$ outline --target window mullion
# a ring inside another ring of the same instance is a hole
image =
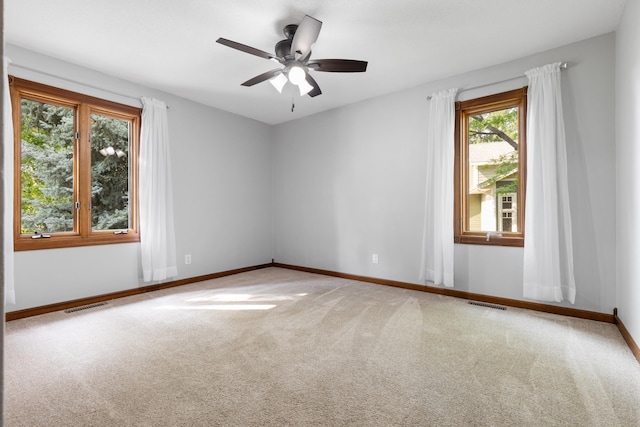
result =
[[[524,239],[525,209],[526,199],[527,156],[526,138],[527,108],[527,103],[526,92],[519,104],[519,133],[524,136],[519,142],[520,146],[519,154],[518,158],[519,178],[518,186],[519,196],[517,201],[518,205],[517,217],[519,229]]]
[[[76,209],[76,224],[77,230],[81,236],[86,237],[91,233],[91,161],[90,138],[90,112],[88,104],[80,104],[78,111],[78,126],[79,138],[76,139],[76,147],[77,151],[74,159],[77,172],[76,199],[79,203],[79,209]]]

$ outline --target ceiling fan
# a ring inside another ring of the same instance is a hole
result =
[[[291,24],[284,27],[283,32],[286,38],[275,45],[275,55],[240,43],[223,38],[219,38],[216,42],[244,52],[280,63],[283,67],[265,72],[242,83],[243,86],[252,86],[267,80],[281,93],[284,86],[288,81],[297,86],[301,96],[307,94],[312,98],[322,93],[316,80],[309,74],[310,70],[325,72],[365,72],[367,67],[367,61],[344,59],[324,59],[310,60],[311,54],[311,46],[316,42],[323,22],[312,17],[305,15],[299,25]]]

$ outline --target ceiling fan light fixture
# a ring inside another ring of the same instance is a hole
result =
[[[269,80],[269,81],[278,92],[281,93],[284,86],[287,82],[288,81],[285,75],[281,73],[279,73],[274,77],[270,79]]]
[[[297,65],[294,65],[289,69],[288,76],[290,82],[295,85],[300,85],[301,83],[306,81],[306,74],[305,70],[301,67]]]
[[[300,96],[303,96],[307,94],[312,90],[313,90],[313,86],[308,83],[305,78],[305,80],[301,80],[303,81],[299,83],[298,86],[300,92]]]

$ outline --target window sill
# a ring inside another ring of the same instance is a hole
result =
[[[524,236],[502,236],[504,237],[491,236],[489,240],[487,240],[486,234],[466,234],[461,236],[454,236],[454,243],[461,244],[470,244],[490,246],[524,247]]]
[[[102,233],[89,237],[81,237],[76,234],[63,234],[53,235],[49,238],[32,239],[30,235],[23,235],[14,240],[14,251],[18,252],[22,251],[52,249],[92,246],[125,243],[133,243],[141,241],[139,234],[130,230],[127,234],[122,234]]]

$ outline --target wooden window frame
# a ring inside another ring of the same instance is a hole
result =
[[[469,244],[524,247],[524,234],[526,193],[526,142],[527,86],[519,89],[464,101],[456,102],[455,121],[454,207],[454,243]],[[518,186],[518,212],[517,219],[519,226],[519,232],[503,232],[502,237],[492,236],[487,242],[487,232],[475,231],[468,230],[467,205],[468,201],[467,196],[469,186],[468,181],[468,163],[467,118],[473,113],[502,109],[517,106],[519,112],[518,147],[518,171],[519,175]]]
[[[14,129],[14,250],[18,251],[73,247],[140,242],[139,226],[138,171],[139,145],[142,109],[18,78],[13,76],[9,77]],[[21,234],[21,102],[23,98],[57,105],[75,108],[75,132],[79,132],[79,137],[74,140],[73,174],[74,178],[74,196],[80,204],[80,209],[74,209],[74,231],[51,233],[49,238],[34,239],[31,234]],[[91,205],[91,164],[90,113],[96,113],[132,122],[129,146],[129,190],[130,228],[124,233],[116,233],[117,230],[92,230]]]

